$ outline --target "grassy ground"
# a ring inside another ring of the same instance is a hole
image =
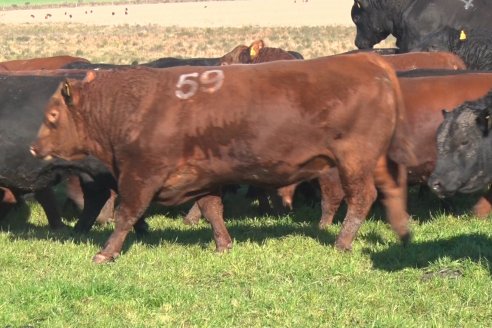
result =
[[[229,254],[215,254],[210,228],[206,222],[192,228],[181,224],[181,209],[152,208],[149,221],[151,228],[150,234],[139,241],[131,234],[122,256],[113,264],[98,266],[92,264],[89,259],[101,246],[112,230],[112,226],[98,227],[86,237],[74,237],[69,230],[50,233],[40,207],[35,204],[20,209],[2,223],[0,263],[0,326],[67,327],[347,327],[359,326],[394,327],[486,327],[492,320],[492,291],[490,262],[492,258],[492,222],[464,215],[450,216],[438,211],[434,200],[421,200],[412,193],[411,212],[422,213],[415,216],[412,225],[415,240],[409,247],[402,247],[381,217],[381,211],[377,207],[362,228],[351,253],[339,253],[332,246],[340,227],[339,221],[324,232],[316,228],[319,209],[298,203],[295,212],[283,217],[257,217],[255,208],[250,206],[240,194],[226,198],[227,224],[235,243],[234,248]],[[23,220],[30,209],[31,215],[27,222]],[[460,210],[467,211],[467,205],[460,205]]]
[[[40,207],[36,204],[19,208],[0,224],[0,327],[310,327],[488,327],[492,321],[492,221],[467,216],[473,201],[467,197],[455,198],[456,209],[453,216],[442,213],[435,198],[428,194],[419,198],[414,190],[411,194],[409,211],[413,214],[413,243],[406,248],[400,245],[384,220],[381,209],[376,206],[369,220],[363,225],[351,253],[336,252],[332,245],[339,230],[341,213],[336,224],[324,231],[318,231],[319,203],[312,208],[303,202],[296,204],[296,211],[286,217],[260,217],[241,194],[226,198],[227,225],[236,244],[229,254],[215,255],[210,228],[206,222],[194,227],[183,226],[181,219],[186,207],[170,209],[156,207],[150,210],[150,234],[139,240],[132,234],[125,245],[123,256],[110,265],[96,266],[89,261],[112,231],[112,226],[96,227],[87,237],[73,236],[70,229],[50,233]],[[354,29],[329,27],[311,28],[178,29],[153,26],[91,27],[72,25],[28,25],[0,27],[0,60],[67,54],[80,55],[93,61],[129,63],[134,60],[145,61],[167,56],[220,56],[240,43],[249,44],[253,39],[264,38],[270,45],[299,51],[309,58],[341,52],[353,48]],[[67,212],[67,220],[74,214]]]

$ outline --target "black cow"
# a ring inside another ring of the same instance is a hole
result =
[[[428,182],[433,191],[442,197],[454,194],[456,192],[471,193],[487,187],[492,181],[492,104],[492,91],[483,98],[479,100],[465,103],[451,112],[444,112],[445,118],[438,130],[437,136],[438,158],[435,169]]]
[[[491,25],[490,14],[492,10],[492,2],[487,0],[370,0],[355,0],[351,13],[352,18],[357,28],[357,33],[354,45],[361,49],[371,48],[391,34],[397,38],[396,46],[404,53],[413,48],[427,35],[445,26],[468,29],[487,27]]]
[[[492,29],[488,30],[482,29],[476,29],[467,31],[450,27],[443,27],[443,28],[425,37],[412,51],[448,51],[453,53],[462,58],[468,68],[474,70],[492,70]]]
[[[63,68],[68,69],[102,69],[125,68],[130,67],[141,66],[153,68],[164,68],[180,66],[215,66],[220,65],[220,58],[185,58],[185,59],[170,57],[165,57],[146,63],[134,65],[104,64],[106,63],[89,63],[77,62],[65,65]]]
[[[0,77],[0,187],[6,188],[13,193],[18,201],[20,196],[26,193],[34,192],[36,198],[42,205],[46,213],[51,228],[59,228],[62,224],[51,187],[59,182],[65,177],[71,175],[81,175],[82,182],[81,186],[83,191],[86,204],[79,221],[76,226],[77,230],[84,231],[90,229],[110,193],[110,187],[115,188],[114,179],[99,161],[93,158],[76,162],[57,160],[51,163],[33,158],[29,152],[29,144],[36,135],[38,126],[43,120],[43,109],[48,100],[62,80],[68,77],[75,78],[84,77],[85,73],[76,71],[60,73],[44,71],[45,76],[19,75],[4,73]]]

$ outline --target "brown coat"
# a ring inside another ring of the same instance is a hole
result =
[[[89,63],[88,60],[80,57],[66,56],[52,56],[54,57],[35,58],[31,59],[19,60],[6,61],[0,63],[1,70],[14,71],[23,71],[38,70],[43,69],[50,70],[62,68],[64,65],[75,62],[84,62]]]
[[[397,126],[404,121],[401,94],[395,73],[381,57],[371,54],[319,58],[315,60],[265,63],[260,69],[252,65],[235,65],[218,68],[202,67],[180,67],[168,69],[132,69],[110,72],[91,72],[84,82],[70,80],[62,84],[48,104],[44,123],[31,150],[38,157],[56,156],[72,159],[91,154],[103,160],[117,178],[121,202],[116,214],[116,228],[102,251],[93,260],[104,263],[118,255],[128,232],[153,199],[173,206],[200,196],[198,206],[213,228],[217,249],[221,251],[231,246],[231,240],[223,222],[221,200],[215,191],[223,184],[239,183],[278,187],[322,176],[334,165],[338,166],[350,208],[335,246],[341,249],[350,249],[358,229],[376,196],[374,184],[385,191],[389,220],[397,234],[405,240],[409,235],[403,188],[407,184],[403,174],[394,179],[386,157],[405,163],[408,150],[394,148],[405,143]]]
[[[452,110],[467,101],[476,100],[486,95],[492,88],[492,73],[465,72],[461,74],[438,76],[399,78],[405,104],[406,130],[406,139],[411,145],[415,152],[417,162],[408,167],[408,179],[410,184],[426,184],[429,177],[434,169],[437,157],[436,132],[443,119],[442,110]],[[344,197],[344,192],[335,169],[329,174],[320,180],[320,184],[322,196],[322,216],[319,226],[324,227],[332,223],[333,217]],[[490,191],[479,200],[474,209],[475,214],[482,217],[487,215],[491,212],[492,194]],[[292,198],[293,188],[280,190],[286,200]]]

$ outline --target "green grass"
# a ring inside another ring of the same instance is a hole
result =
[[[149,235],[139,240],[132,234],[128,239],[122,256],[110,265],[93,265],[90,260],[113,230],[111,226],[97,227],[86,237],[73,237],[70,230],[50,233],[40,207],[36,204],[19,209],[2,224],[3,230],[0,234],[0,326],[25,327],[346,327],[360,326],[393,327],[487,327],[492,319],[492,287],[490,262],[492,258],[492,222],[463,215],[455,217],[440,213],[434,201],[430,200],[431,211],[423,209],[422,200],[412,193],[410,211],[421,210],[422,214],[414,217],[412,225],[414,239],[411,245],[404,247],[400,245],[386,223],[380,218],[378,206],[372,213],[372,218],[363,224],[351,253],[339,253],[332,246],[340,227],[340,221],[325,231],[319,231],[316,227],[319,210],[298,203],[295,212],[283,217],[258,217],[254,208],[240,194],[226,198],[227,226],[235,242],[233,250],[226,254],[215,254],[209,225],[203,222],[194,227],[185,226],[181,221],[185,206],[175,209],[153,208],[148,221],[151,227]],[[470,202],[465,199],[459,210],[468,211]],[[28,221],[23,220],[31,210]]]

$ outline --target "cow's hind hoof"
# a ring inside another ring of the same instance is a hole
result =
[[[412,238],[412,234],[409,232],[400,237],[401,243],[402,241],[403,246],[405,246],[405,247],[410,245]]]
[[[335,249],[338,249],[336,250],[344,252],[348,252],[352,251],[352,246],[353,245],[349,244],[348,245],[342,242],[338,241],[336,241],[335,245]]]
[[[219,253],[225,253],[232,249],[233,244],[231,243],[233,242],[230,242],[225,245],[217,246],[216,248],[216,252]]]
[[[98,264],[103,264],[112,262],[117,258],[119,254],[114,254],[111,256],[106,255],[101,253],[97,253],[92,259],[93,263]]]

